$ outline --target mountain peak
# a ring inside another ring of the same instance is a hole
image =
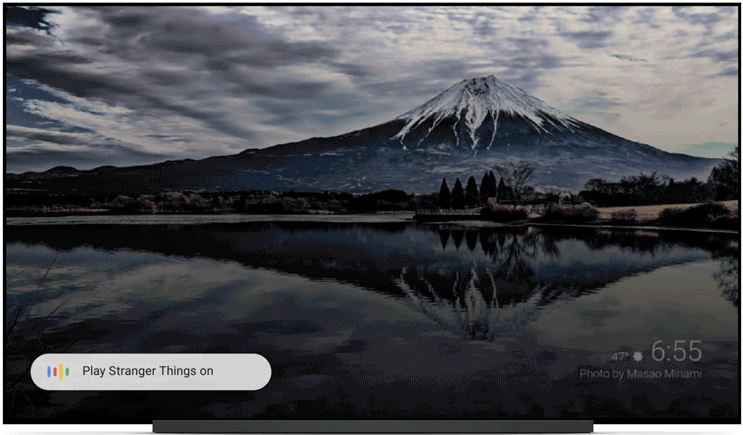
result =
[[[506,82],[499,79],[494,75],[491,74],[486,76],[469,78],[470,79],[465,79],[458,83],[464,84],[466,86],[478,88],[486,87],[491,86],[497,86],[501,85],[512,86]]]
[[[506,120],[524,120],[529,127],[537,132],[545,132],[551,128],[570,129],[577,122],[573,118],[565,115],[519,88],[499,79],[493,75],[467,79],[459,82],[422,105],[398,117],[406,123],[394,137],[404,145],[406,137],[413,131],[425,127],[429,134],[417,135],[419,143],[423,140],[443,122],[453,121],[453,128],[457,146],[466,143],[473,150],[483,147],[491,148],[496,138],[499,122]],[[487,130],[491,133],[489,138],[481,138],[477,133],[485,123],[489,124]]]

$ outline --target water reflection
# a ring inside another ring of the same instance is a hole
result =
[[[498,290],[492,273],[488,268],[478,271],[474,266],[468,271],[455,273],[450,288],[439,292],[419,269],[403,269],[397,284],[417,307],[422,312],[444,328],[468,340],[479,340],[494,341],[498,338],[505,337],[513,338],[519,335],[529,321],[533,320],[538,307],[535,301],[527,301],[516,308],[502,306],[498,299]],[[538,294],[541,289],[535,288],[531,291]],[[418,290],[421,283],[424,287],[424,291]]]
[[[740,260],[738,256],[739,250],[739,242],[735,241],[727,245],[724,249],[720,250],[715,253],[715,258],[719,259],[720,263],[719,271],[715,275],[716,280],[722,295],[738,308],[740,303],[739,296],[739,286],[740,278],[739,274],[740,268]]]
[[[735,415],[737,361],[738,247],[734,234],[539,228],[508,229],[384,224],[264,223],[225,225],[10,227],[6,230],[7,306],[24,308],[6,351],[14,391],[20,391],[7,415],[29,419],[39,410],[61,418],[108,405],[117,419],[132,416],[182,418],[195,416],[289,418],[348,417],[400,418],[460,415],[476,418],[534,416],[537,408],[545,416],[658,416],[678,412]],[[267,390],[254,394],[176,394],[118,395],[39,392],[30,385],[24,370],[38,353],[63,350],[89,352],[261,352],[275,363],[275,377]],[[697,384],[670,382],[650,390],[638,384],[622,386],[579,382],[574,375],[579,366],[603,367],[605,355],[620,348],[647,346],[658,338],[706,340],[710,376]],[[702,412],[693,397],[711,398]],[[124,396],[131,406],[115,411]],[[610,404],[598,411],[591,407],[598,401]],[[639,399],[653,406],[636,408]]]

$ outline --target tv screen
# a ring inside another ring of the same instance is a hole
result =
[[[4,422],[9,423],[150,423],[154,420],[347,421],[593,420],[598,423],[740,423],[739,6],[637,5],[198,5],[5,5]]]

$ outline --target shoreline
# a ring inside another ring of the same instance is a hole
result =
[[[739,234],[739,231],[721,229],[707,228],[679,227],[675,227],[651,225],[609,225],[597,223],[595,224],[578,224],[530,222],[526,225],[540,227],[566,227],[589,228],[625,229],[649,230],[654,231],[687,231],[711,233]]]
[[[6,226],[58,225],[184,225],[207,224],[231,224],[261,222],[296,222],[339,223],[407,223],[412,222],[413,212],[406,214],[345,214],[341,215],[321,214],[183,214],[149,215],[81,215],[46,217],[5,217]]]
[[[89,215],[42,217],[5,217],[5,225],[14,227],[52,225],[189,225],[212,224],[233,224],[263,222],[297,222],[320,223],[361,224],[388,224],[399,223],[429,225],[447,225],[477,228],[515,228],[528,226],[543,227],[585,228],[663,231],[685,231],[728,234],[739,234],[740,231],[709,228],[675,227],[652,225],[610,225],[599,223],[573,224],[569,223],[553,223],[526,221],[503,223],[481,220],[420,221],[413,220],[414,213],[399,213],[395,214],[341,214],[336,215],[322,214],[211,214],[129,215]]]
[[[515,228],[532,226],[533,227],[553,227],[592,228],[616,230],[626,230],[669,231],[701,232],[708,233],[739,234],[739,231],[721,229],[707,228],[679,227],[675,227],[652,225],[609,225],[600,223],[586,224],[556,223],[548,223],[544,222],[528,221],[508,223],[501,223],[477,220],[462,220],[458,221],[433,221],[421,222],[421,224],[438,225],[447,225],[477,228]]]

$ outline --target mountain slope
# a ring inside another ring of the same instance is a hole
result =
[[[67,192],[106,193],[110,194],[152,192],[168,189],[219,190],[258,189],[283,190],[337,190],[360,192],[392,188],[418,192],[436,191],[442,177],[451,179],[477,175],[505,161],[527,161],[535,165],[535,184],[577,190],[590,178],[614,179],[643,172],[654,172],[679,178],[695,177],[705,179],[718,160],[664,152],[651,146],[627,140],[564,114],[519,89],[492,76],[461,81],[419,107],[387,123],[333,137],[317,138],[260,149],[251,149],[235,155],[195,160],[169,161],[152,165],[118,168],[108,166],[86,171],[58,167],[46,172],[7,176],[6,181],[11,188]]]

